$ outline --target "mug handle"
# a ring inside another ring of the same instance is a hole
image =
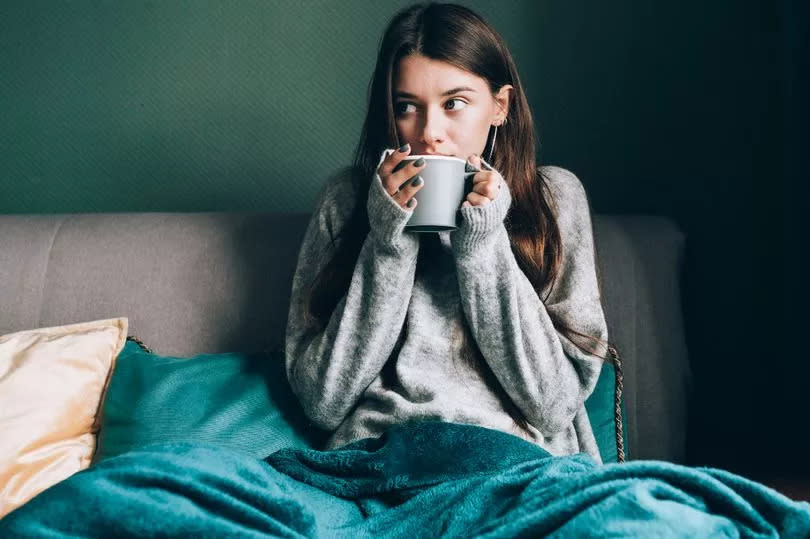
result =
[[[472,179],[475,174],[481,170],[476,169],[464,173],[464,191],[465,195],[472,190]],[[479,158],[484,168],[491,170],[496,170],[480,156],[479,155]],[[459,213],[460,211],[460,205],[459,207]]]

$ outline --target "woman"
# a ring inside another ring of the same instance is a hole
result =
[[[293,286],[286,340],[287,375],[308,416],[320,427],[334,431],[327,448],[382,434],[390,425],[427,419],[480,425],[519,435],[557,455],[585,452],[602,462],[583,403],[595,387],[603,359],[607,335],[596,270],[588,202],[580,180],[560,167],[536,167],[534,124],[512,57],[501,37],[475,13],[456,5],[414,5],[395,16],[384,33],[370,90],[369,107],[353,168],[324,186],[302,245]],[[479,171],[460,209],[459,228],[452,232],[420,234],[404,231],[422,185],[417,161],[395,172],[395,166],[410,154],[450,155],[467,159]],[[482,170],[479,155],[486,155],[495,170]],[[399,148],[380,162],[380,155],[388,147]]]

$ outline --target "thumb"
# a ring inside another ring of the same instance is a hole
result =
[[[478,169],[480,170],[481,168],[481,163],[480,158],[477,154],[473,154],[469,157],[468,158],[468,162]]]

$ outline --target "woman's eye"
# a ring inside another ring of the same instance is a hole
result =
[[[401,102],[397,104],[395,110],[396,115],[401,115],[406,113],[409,111],[405,110],[409,106],[413,106],[413,103]]]
[[[456,105],[451,109],[449,110],[462,110],[466,107],[467,103],[461,99],[457,98],[455,98],[448,101],[447,104],[452,103],[459,103],[462,105],[460,106]]]

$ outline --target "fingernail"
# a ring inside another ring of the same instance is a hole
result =
[[[425,164],[425,160],[424,158],[420,158],[414,162],[414,165],[418,167],[420,167],[424,165]]]
[[[413,207],[415,203],[415,199],[413,198],[412,198],[406,203],[407,207],[411,208]]]
[[[409,144],[407,143],[406,143],[397,150],[402,153],[406,152],[409,148]]]
[[[411,183],[414,186],[418,186],[422,184],[423,183],[423,179],[419,176],[418,176],[412,180]]]

